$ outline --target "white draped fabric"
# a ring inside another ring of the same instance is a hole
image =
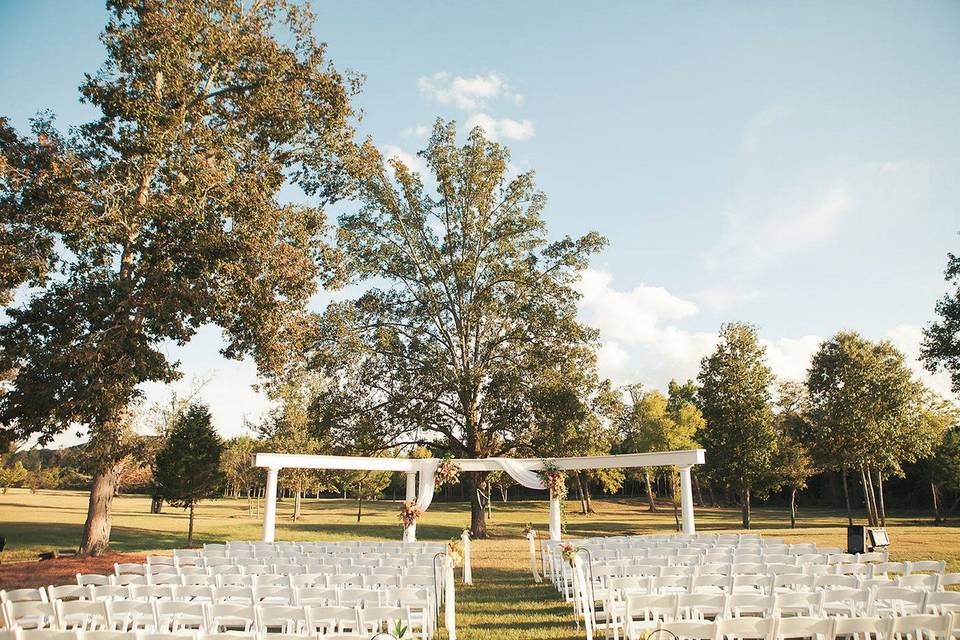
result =
[[[419,487],[417,499],[417,507],[422,512],[426,512],[432,502],[435,486],[435,473],[439,465],[439,460],[435,459],[416,460],[417,471],[419,471]]]
[[[498,465],[512,478],[519,484],[525,487],[533,489],[544,490],[547,488],[538,474],[532,469],[515,459],[503,458],[490,458],[491,461]]]

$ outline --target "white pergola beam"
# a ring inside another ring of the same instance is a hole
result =
[[[415,465],[418,460],[403,458],[390,458],[264,453],[256,453],[254,466],[274,469],[289,468],[299,468],[409,472],[418,470]],[[704,449],[678,451],[594,456],[547,458],[561,469],[568,470],[645,467],[652,466],[688,466],[704,463]],[[494,459],[454,459],[464,471],[495,471],[501,468]],[[530,470],[543,468],[543,460],[535,458],[512,459]]]

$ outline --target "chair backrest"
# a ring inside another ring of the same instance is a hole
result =
[[[105,601],[109,615],[110,623],[114,630],[125,631],[131,631],[154,628],[155,622],[155,612],[154,603],[149,601],[125,600]]]
[[[256,611],[252,605],[243,605],[218,603],[207,607],[207,629],[211,632],[229,631],[233,633],[239,628],[244,632],[249,632],[256,626]]]
[[[800,616],[815,616],[821,611],[822,594],[814,592],[789,592],[778,594],[774,597],[774,614],[783,617],[799,615]]]
[[[102,601],[63,601],[59,600],[55,603],[57,623],[61,630],[72,629],[92,630],[94,629],[107,630],[111,624],[106,604]]]
[[[960,612],[960,592],[953,591],[949,592],[945,591],[929,592],[925,600],[924,608],[926,613],[942,615],[948,613],[956,613]]]
[[[940,574],[927,574],[920,573],[902,576],[895,580],[896,586],[915,590],[930,591],[935,591],[938,587],[940,578]]]
[[[727,618],[717,621],[716,638],[720,640],[726,638],[749,639],[763,639],[768,640],[773,638],[776,619],[769,617],[743,617],[739,618]]]
[[[740,617],[745,614],[766,616],[770,615],[774,604],[774,599],[772,596],[752,594],[733,594],[728,597],[727,602],[727,615],[734,617]]]
[[[662,630],[674,636],[680,640],[714,640],[716,635],[716,622],[698,621],[678,620],[669,622],[661,622],[658,627],[658,631]],[[656,637],[662,637],[664,636],[656,632],[650,635]]]
[[[78,573],[76,576],[77,584],[80,586],[91,586],[89,585],[105,586],[110,584],[110,580],[108,576],[99,574],[84,574]]]
[[[625,618],[628,623],[633,620],[672,620],[676,618],[678,598],[676,594],[632,594],[625,597]]]
[[[0,590],[0,602],[48,602],[48,597],[46,591],[40,588],[23,588],[19,589],[13,589],[8,591],[4,590]]]
[[[158,629],[162,631],[167,630],[176,632],[186,628],[191,628],[195,626],[201,629],[205,629],[206,619],[206,613],[205,604],[198,602],[188,602],[176,600],[158,600],[155,604],[156,617]]]
[[[105,600],[130,599],[130,587],[109,585],[104,586],[98,585],[94,585],[90,587],[91,599],[96,600]]]
[[[227,603],[236,605],[249,604],[253,604],[255,599],[253,589],[248,586],[224,586],[212,588],[212,600],[216,603]]]
[[[357,631],[359,627],[359,623],[357,610],[351,607],[335,606],[320,607],[308,606],[304,608],[307,617],[308,627],[311,633],[316,632],[322,633],[325,640],[329,637],[327,634],[332,632]]]
[[[906,563],[906,569],[908,574],[931,572],[939,574],[944,574],[946,567],[946,563],[943,559],[938,561],[911,561]]]
[[[813,616],[798,616],[779,618],[776,625],[775,637],[782,640],[789,638],[811,638],[825,640],[833,640],[833,619]]]
[[[20,629],[16,636],[20,640],[77,640],[81,637],[79,630],[57,630],[44,628],[42,629]]]
[[[774,576],[773,583],[775,588],[782,587],[794,591],[799,591],[804,590],[809,591],[813,590],[816,576],[801,574],[779,574]]]
[[[703,620],[707,618],[716,618],[722,616],[726,611],[726,594],[713,594],[693,593],[691,594],[678,594],[677,609],[677,618],[685,620]]]
[[[933,639],[942,639],[949,640],[952,635],[952,614],[941,615],[915,614],[892,617],[893,622],[891,632],[894,636],[905,637],[909,636],[916,640],[920,640],[925,637]]]
[[[62,585],[56,586],[50,585],[47,589],[47,600],[52,602],[58,600],[90,600],[90,592],[89,588],[76,585]]]
[[[262,633],[267,633],[269,628],[279,627],[282,633],[291,634],[300,634],[307,628],[308,623],[305,608],[289,605],[262,605],[256,607],[258,629]]]
[[[814,588],[818,590],[824,590],[841,588],[844,589],[856,589],[858,586],[858,581],[856,577],[852,575],[823,575],[821,576],[815,576],[814,584]]]
[[[7,626],[19,626],[25,628],[35,627],[40,628],[50,628],[56,625],[56,611],[53,603],[37,601],[6,601],[1,604],[4,614],[4,618]]]

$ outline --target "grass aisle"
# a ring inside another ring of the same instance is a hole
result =
[[[573,617],[572,605],[561,600],[555,590],[547,584],[535,585],[530,573],[527,544],[525,540],[480,540],[471,542],[474,586],[457,584],[457,632],[459,640],[487,640],[491,638],[514,640],[555,639],[571,640],[578,637]]]

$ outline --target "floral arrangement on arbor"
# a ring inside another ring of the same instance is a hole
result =
[[[532,525],[532,523],[527,523],[523,529],[523,533],[526,538],[536,537],[536,531]]]
[[[565,473],[553,461],[543,460],[542,462],[543,468],[536,472],[551,494],[561,500],[564,500],[567,494],[567,489],[565,481]]]
[[[454,538],[447,542],[447,555],[454,566],[458,566],[463,560],[463,546],[461,538]]]
[[[564,543],[559,546],[562,559],[570,565],[573,566],[577,554],[580,549],[569,543]]]
[[[455,463],[450,455],[446,455],[439,463],[435,473],[435,488],[438,489],[447,484],[453,484],[457,482],[462,469],[459,465]]]
[[[422,515],[422,511],[418,508],[415,500],[411,500],[404,502],[400,515],[400,519],[404,528],[407,528],[416,523],[417,519]]]

